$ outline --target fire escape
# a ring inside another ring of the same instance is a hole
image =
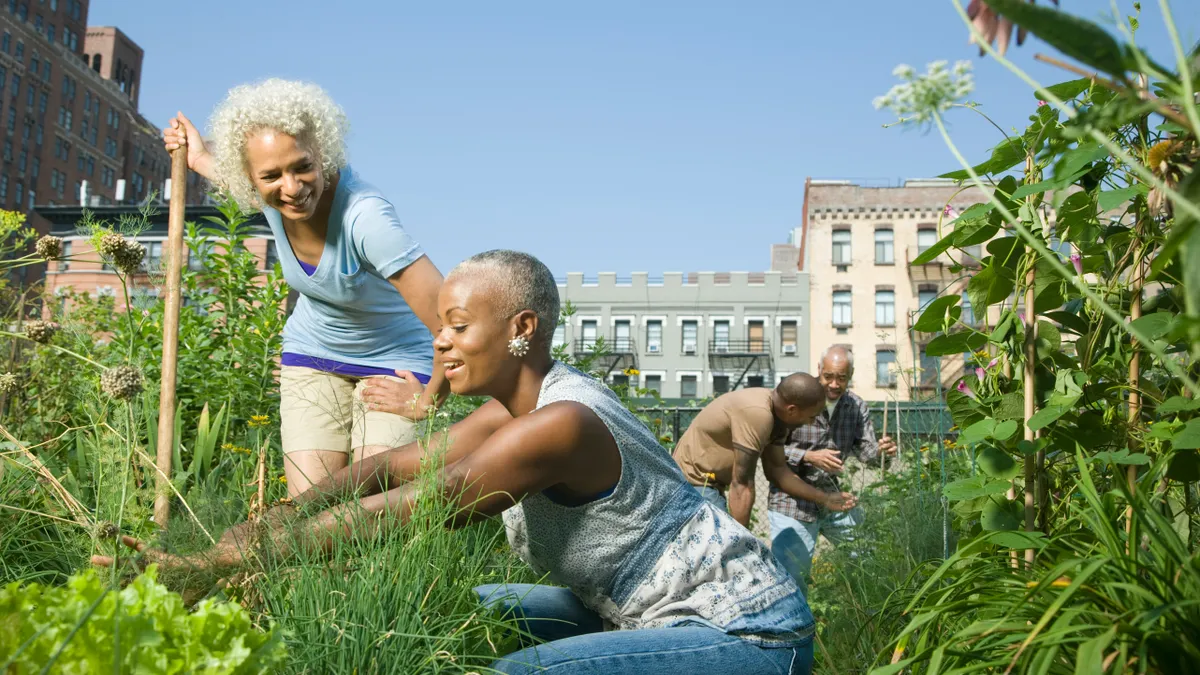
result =
[[[761,382],[755,382],[756,386],[772,386],[774,382],[773,360],[770,349],[770,341],[764,338],[734,339],[715,338],[709,341],[709,365],[712,372],[736,373],[736,379],[731,379],[727,390],[731,391],[743,386],[751,374],[761,377]]]

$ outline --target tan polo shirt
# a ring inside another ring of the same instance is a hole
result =
[[[697,486],[708,485],[723,491],[731,484],[736,445],[759,453],[771,444],[783,444],[785,429],[777,428],[771,404],[771,388],[746,388],[723,394],[707,405],[696,417],[681,438],[674,451],[674,458],[690,483]]]

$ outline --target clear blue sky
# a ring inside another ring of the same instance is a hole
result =
[[[1033,94],[998,64],[977,58],[950,3],[940,0],[762,0],[742,3],[708,0],[571,2],[540,0],[450,2],[217,0],[161,3],[144,0],[92,0],[89,24],[118,26],[145,49],[141,101],[142,114],[161,125],[179,108],[200,124],[232,85],[272,76],[310,80],[326,87],[351,119],[350,158],[356,169],[393,199],[404,222],[443,271],[472,253],[495,247],[524,249],[542,258],[555,273],[611,271],[763,270],[768,266],[769,243],[783,241],[801,219],[804,177],[897,179],[933,175],[958,167],[938,137],[880,127],[889,118],[870,104],[893,84],[892,69],[900,61],[920,67],[935,59],[973,59],[977,69],[977,100],[1004,128],[1023,126],[1034,105]],[[972,160],[996,143],[998,132],[962,110],[954,118],[954,132]],[[1157,2],[1145,1],[1140,39],[1161,61],[1171,63]],[[1188,45],[1200,37],[1200,1],[1174,0],[1176,19]],[[1047,46],[1030,39],[1015,58],[1046,83],[1068,78],[1031,60]],[[1061,0],[1066,7],[1093,18],[1109,15],[1108,0]]]

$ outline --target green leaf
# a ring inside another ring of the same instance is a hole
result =
[[[1150,463],[1150,459],[1147,455],[1140,453],[1135,453],[1131,454],[1128,449],[1121,449],[1117,451],[1101,451],[1092,456],[1091,461],[1107,464],[1128,465],[1144,465]]]
[[[1025,250],[1024,245],[1018,237],[1004,237],[988,241],[987,250],[993,257],[993,264],[1000,264],[1015,269]]]
[[[1176,315],[1169,312],[1157,312],[1139,318],[1131,322],[1131,327],[1142,333],[1149,339],[1154,340],[1161,338],[1171,330],[1172,324]]]
[[[991,156],[988,160],[973,167],[973,171],[979,176],[1001,173],[1010,169],[1025,159],[1026,152],[1019,139],[1006,139],[993,148]],[[970,173],[964,169],[943,174],[939,177],[957,180],[965,180],[970,177]]]
[[[1107,212],[1128,202],[1136,196],[1140,194],[1144,194],[1149,191],[1145,186],[1138,184],[1136,186],[1101,192],[1097,200],[1098,207],[1101,212]]]
[[[1172,444],[1175,450],[1192,449],[1196,449],[1200,448],[1200,417],[1187,422],[1186,425],[1175,433],[1172,439]]]
[[[996,424],[993,419],[988,418],[973,424],[962,432],[959,439],[961,443],[968,444],[978,443],[978,442],[991,437]]]
[[[960,248],[964,248],[985,242],[994,237],[999,230],[999,226],[991,221],[988,216],[980,216],[969,218],[960,217],[954,221],[955,228],[952,234],[954,238],[954,245]]]
[[[1021,526],[1024,514],[1022,505],[1017,502],[1004,499],[994,499],[984,506],[981,513],[981,525],[985,531],[1011,531],[1018,530]]]
[[[914,331],[931,333],[943,330],[947,309],[957,304],[961,296],[954,294],[937,297],[927,305],[914,325]]]
[[[1009,439],[1018,430],[1019,426],[1017,422],[1013,420],[1006,420],[998,423],[992,433],[993,438],[999,441],[1004,441]]]
[[[988,5],[1020,27],[1032,33],[1067,56],[1101,71],[1120,76],[1126,71],[1126,55],[1120,44],[1110,34],[1097,24],[1048,6],[1029,4],[1023,0],[984,0]]]
[[[1055,169],[1055,176],[1076,176],[1088,166],[1094,162],[1108,157],[1110,152],[1106,147],[1092,141],[1080,143],[1076,148],[1064,152]],[[1069,199],[1077,194],[1082,194],[1084,199],[1091,203],[1091,197],[1086,193],[1074,193],[1066,198]]]
[[[994,478],[1004,480],[1010,480],[1022,472],[1023,465],[1015,460],[1012,456],[1000,449],[990,446],[985,446],[976,454],[976,461],[980,471]],[[1015,423],[1010,421],[1004,424],[1013,424],[1015,430]]]
[[[997,420],[1022,420],[1024,407],[1023,396],[1020,392],[1011,392],[1002,395],[1000,400],[994,409],[992,417]]]
[[[1165,401],[1157,407],[1157,412],[1161,415],[1175,414],[1181,412],[1200,410],[1200,399],[1189,399],[1182,396],[1173,396]]]
[[[986,266],[970,279],[968,283],[968,295],[974,310],[978,315],[983,316],[983,309],[1008,298],[1012,293],[1015,287],[1014,273],[1008,268],[994,264]]]
[[[1195,450],[1182,450],[1175,453],[1171,458],[1166,474],[1169,479],[1181,482],[1193,482],[1200,481],[1200,454]]]
[[[1037,411],[1028,421],[1028,429],[1036,431],[1045,427],[1061,417],[1070,410],[1064,407],[1050,406]]]
[[[910,266],[924,265],[934,261],[938,256],[946,252],[953,244],[956,234],[951,232],[917,256],[910,264]]]
[[[1091,78],[1080,78],[1045,87],[1049,92],[1065,102],[1073,99],[1090,88],[1092,82]]]
[[[1068,330],[1078,335],[1081,335],[1088,332],[1088,325],[1084,319],[1078,315],[1067,311],[1051,311],[1044,314],[1045,317],[1056,322]]]
[[[972,331],[963,331],[958,333],[946,334],[937,336],[926,345],[926,356],[942,356],[960,354],[979,349],[987,343],[987,338],[983,334]]]
[[[1051,323],[1043,320],[1039,320],[1037,338],[1036,344],[1038,352],[1039,358],[1048,358],[1052,352],[1058,352],[1061,348],[1061,334],[1057,327]]]
[[[1117,633],[1118,626],[1114,625],[1106,631],[1095,637],[1082,642],[1078,647],[1075,660],[1075,675],[1092,675],[1105,672],[1105,653]]]
[[[1010,531],[997,531],[986,533],[985,537],[990,543],[1006,548],[1019,550],[1044,548],[1047,544],[1045,536],[1042,532],[1033,531],[1029,532],[1018,530]]]
[[[976,476],[950,482],[945,485],[943,493],[946,498],[955,501],[959,501],[976,498],[1004,494],[1011,485],[1005,481],[992,480],[985,476]]]

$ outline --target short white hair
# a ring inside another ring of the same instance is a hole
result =
[[[840,351],[844,353],[851,373],[854,373],[854,355],[852,349],[839,345],[834,345],[825,349],[822,353],[818,362],[818,373],[822,372],[824,367],[825,362],[830,353],[836,351]]]
[[[295,137],[309,144],[318,157],[322,173],[328,182],[346,163],[345,137],[349,125],[343,110],[335,104],[325,91],[315,84],[273,78],[255,84],[241,85],[230,90],[226,98],[214,111],[209,123],[214,157],[214,182],[229,193],[244,210],[258,210],[265,206],[247,171],[245,151],[249,137],[258,130],[269,129]]]
[[[495,290],[495,309],[498,316],[507,318],[527,309],[534,311],[538,318],[538,326],[535,336],[535,342],[548,353],[552,346],[552,338],[559,319],[560,303],[557,283],[546,265],[530,254],[511,250],[492,250],[475,255],[456,266],[447,277],[447,282],[461,275],[474,275],[482,278],[483,282]]]

